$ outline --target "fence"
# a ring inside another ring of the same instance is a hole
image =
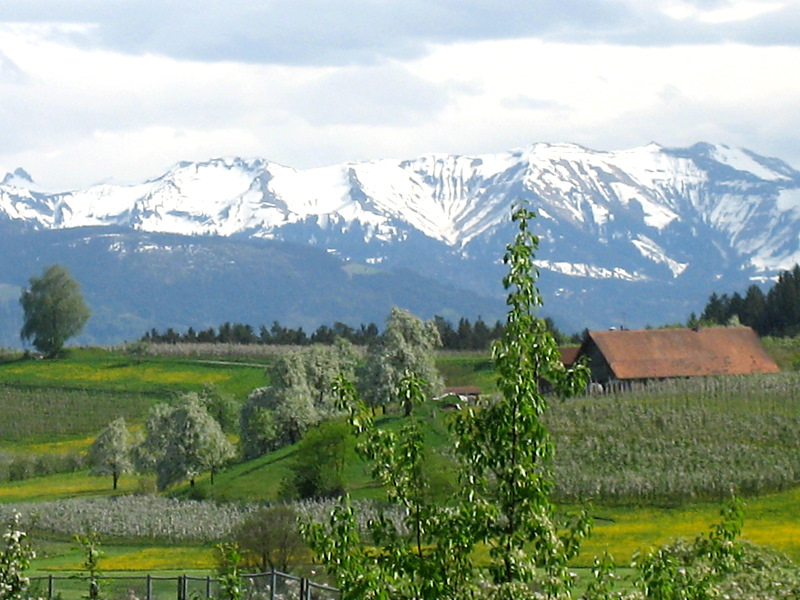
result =
[[[216,577],[195,577],[187,575],[171,576],[104,576],[99,581],[103,599],[110,600],[201,600],[221,597],[219,581]],[[315,583],[307,578],[297,577],[276,571],[266,573],[242,574],[242,600],[339,600],[339,590],[324,584]],[[92,581],[88,576],[47,575],[30,577],[29,596],[33,598],[46,598],[50,600],[77,600],[86,598]]]

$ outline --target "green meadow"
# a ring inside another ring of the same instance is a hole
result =
[[[555,464],[556,500],[567,510],[586,505],[595,522],[594,534],[586,541],[576,567],[590,566],[593,557],[607,550],[623,565],[638,550],[679,537],[696,537],[717,521],[723,494],[717,488],[727,482],[713,479],[722,464],[729,464],[724,474],[744,490],[745,506],[744,538],[783,551],[800,563],[800,525],[796,518],[800,495],[800,399],[796,374],[788,372],[771,379],[735,380],[735,385],[719,384],[712,389],[675,386],[628,397],[589,397],[554,404],[548,417],[557,453],[569,458]],[[134,429],[141,426],[151,405],[209,386],[242,402],[251,389],[269,384],[262,364],[197,356],[132,356],[118,350],[72,349],[60,360],[25,360],[12,356],[0,361],[0,454],[48,457],[83,452],[103,427],[116,416],[124,416]],[[221,503],[275,501],[297,457],[297,446],[290,446],[254,460],[237,464],[218,474],[214,484],[202,476],[193,490],[186,485],[171,489],[167,495],[182,498],[205,498]],[[213,544],[111,539],[104,541],[104,571],[201,571],[213,568]],[[5,476],[0,484],[0,504],[50,502],[70,498],[101,498],[112,494],[110,477],[91,477],[85,469],[37,476],[11,480]],[[436,489],[445,499],[452,490],[448,460],[447,410],[444,403],[432,402],[417,409],[415,415],[424,423],[432,454],[430,464],[441,472]],[[476,385],[489,394],[494,391],[493,370],[489,355],[476,353],[443,353],[436,362],[448,385]],[[41,556],[32,565],[37,573],[71,571],[80,567],[82,556],[66,536],[31,531]],[[354,454],[345,466],[346,487],[355,499],[373,499],[381,495]],[[154,486],[151,476],[123,475],[117,494],[153,494]],[[686,477],[656,470],[653,465],[664,464],[680,456]],[[398,427],[403,417],[392,411],[377,418],[381,427]],[[785,365],[793,361],[798,349],[783,343],[779,349]],[[605,489],[592,481],[598,474],[608,478]],[[603,471],[602,460],[619,470]],[[756,473],[760,483],[744,487]]]

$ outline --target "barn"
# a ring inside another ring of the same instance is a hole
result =
[[[585,360],[590,369],[593,382],[604,383],[611,381],[638,381],[679,377],[752,374],[757,373],[775,373],[779,371],[777,364],[768,355],[755,332],[750,327],[712,327],[694,329],[678,328],[639,330],[617,330],[589,332],[577,354]]]

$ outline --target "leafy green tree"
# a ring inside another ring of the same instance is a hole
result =
[[[322,422],[308,431],[298,445],[293,461],[291,474],[283,484],[282,495],[288,499],[301,498],[299,499],[338,497],[344,493],[344,467],[348,457],[352,453],[353,439],[346,422],[338,419]]]
[[[357,513],[346,495],[333,510],[328,524],[301,522],[301,532],[309,545],[336,580],[344,600],[411,599],[440,600],[471,597],[473,568],[470,556],[474,543],[462,511],[433,498],[424,466],[429,460],[429,452],[425,449],[423,431],[415,415],[411,414],[398,431],[373,427],[372,412],[359,396],[354,385],[343,378],[336,382],[342,403],[350,408],[350,422],[354,431],[364,436],[356,451],[371,464],[371,474],[385,492],[387,504],[401,509],[404,518],[400,522],[379,508],[378,516],[367,521],[365,532],[360,528]],[[423,381],[407,374],[399,383],[398,395],[422,402]]]
[[[91,445],[88,451],[87,462],[93,475],[112,475],[113,489],[117,489],[119,477],[132,469],[132,451],[133,447],[131,437],[124,418],[118,418],[110,423],[98,436]]]
[[[369,406],[376,407],[384,407],[399,400],[397,393],[401,379],[410,375],[423,381],[423,394],[427,397],[432,397],[441,391],[443,384],[441,377],[435,365],[435,349],[442,345],[435,322],[424,322],[406,310],[394,307],[391,311],[383,334],[369,347],[366,363],[359,375],[359,390]]]
[[[81,294],[79,285],[64,266],[53,265],[45,269],[41,277],[34,277],[30,279],[28,288],[23,290],[20,299],[24,314],[24,323],[20,333],[22,340],[31,340],[34,347],[48,356],[55,356],[61,351],[66,340],[80,333],[90,316],[90,311]]]
[[[217,572],[221,595],[221,597],[227,600],[240,600],[243,595],[243,588],[240,570],[243,561],[243,557],[238,544],[225,542],[215,545],[215,557],[217,564]]]
[[[79,545],[84,558],[82,566],[87,578],[89,586],[87,596],[88,600],[99,600],[103,597],[102,590],[102,581],[100,578],[102,574],[99,564],[103,554],[100,548],[101,544],[99,535],[94,531],[89,530],[83,534],[77,534],[73,537]]]
[[[138,455],[139,465],[148,466],[156,472],[158,488],[162,490],[185,479],[189,479],[190,485],[194,486],[195,478],[202,473],[210,472],[212,485],[215,473],[234,457],[235,449],[226,437],[219,424],[206,410],[196,395],[188,394],[176,405],[172,406],[161,404],[153,408],[146,424],[146,436],[139,449]]]
[[[297,513],[288,505],[279,505],[259,509],[235,527],[232,536],[247,558],[264,572],[274,570],[288,573],[293,565],[298,564],[309,551],[298,530]]]

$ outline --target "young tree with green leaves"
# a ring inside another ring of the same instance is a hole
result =
[[[103,583],[101,579],[102,573],[99,564],[103,554],[100,548],[101,544],[99,535],[94,531],[88,530],[83,534],[75,534],[74,539],[79,545],[84,558],[82,566],[88,581],[88,595],[85,597],[89,600],[99,600],[103,597],[102,590]]]
[[[328,523],[301,523],[301,532],[309,545],[336,580],[344,600],[412,599],[441,600],[469,597],[473,568],[470,555],[473,545],[468,524],[463,521],[464,513],[456,506],[448,506],[432,496],[425,466],[430,454],[425,448],[422,428],[413,412],[397,431],[374,427],[372,412],[359,396],[354,385],[342,377],[336,385],[342,404],[350,409],[350,423],[355,433],[364,436],[356,451],[371,465],[371,475],[386,492],[386,505],[398,508],[403,517],[400,521],[382,507],[377,518],[368,521],[365,532],[360,529],[356,511],[346,495],[332,512]],[[398,395],[417,403],[424,400],[423,381],[408,374],[399,383]]]
[[[57,356],[61,351],[66,340],[80,333],[90,316],[90,311],[81,294],[80,287],[65,267],[56,264],[46,268],[41,277],[32,277],[29,282],[29,287],[23,290],[20,299],[24,314],[24,323],[20,333],[21,340],[30,340],[35,348],[49,357]]]
[[[549,398],[542,391],[545,385],[556,398],[572,396],[583,390],[588,382],[588,369],[580,364],[567,370],[561,362],[556,342],[544,321],[535,315],[543,301],[535,284],[537,272],[533,262],[539,239],[528,230],[532,212],[521,207],[512,216],[520,229],[513,244],[508,246],[504,260],[509,270],[503,282],[508,294],[509,313],[503,335],[493,348],[493,356],[501,398],[478,409],[469,409],[457,415],[455,422],[456,452],[463,466],[461,482],[466,492],[464,508],[471,512],[476,540],[489,545],[491,561],[489,570],[495,598],[522,599],[543,591],[548,597],[557,597],[569,591],[571,583],[566,562],[576,555],[582,538],[589,532],[589,521],[583,514],[567,522],[558,516],[550,500],[552,484],[549,464],[553,450],[543,419]]]
[[[93,442],[88,450],[87,461],[92,475],[112,475],[113,489],[117,489],[119,477],[123,474],[132,470],[132,453],[133,447],[130,433],[127,428],[125,419],[121,417],[111,422],[98,436]]]
[[[538,241],[527,228],[533,213],[523,208],[513,214],[520,231],[504,256],[510,272],[504,281],[508,293],[509,314],[503,336],[493,351],[502,398],[461,415],[454,426],[455,456],[460,465],[460,492],[450,505],[432,501],[424,468],[427,456],[421,429],[412,417],[398,432],[374,427],[371,413],[350,382],[341,379],[337,384],[343,403],[349,407],[353,430],[366,436],[358,451],[372,464],[372,475],[385,488],[388,503],[403,508],[404,523],[398,524],[383,513],[368,524],[369,550],[357,524],[355,511],[347,498],[334,510],[327,525],[306,523],[302,529],[310,545],[335,576],[346,600],[360,598],[457,599],[483,594],[499,599],[532,598],[543,592],[549,597],[568,596],[571,584],[566,562],[576,555],[582,537],[588,532],[588,520],[582,514],[571,522],[558,517],[550,500],[549,459],[553,451],[542,418],[548,402],[540,387],[545,380],[558,395],[567,396],[583,389],[589,376],[582,365],[568,370],[561,364],[556,345],[544,322],[534,315],[542,300],[535,285],[534,254]],[[426,384],[408,371],[385,393],[410,405],[426,396]],[[489,581],[482,581],[472,561],[472,553],[477,544],[489,545],[491,560]]]
[[[217,573],[220,590],[220,597],[226,600],[240,600],[244,592],[242,579],[240,571],[243,560],[242,554],[238,544],[234,543],[220,543],[215,546],[215,557],[217,564]]]

